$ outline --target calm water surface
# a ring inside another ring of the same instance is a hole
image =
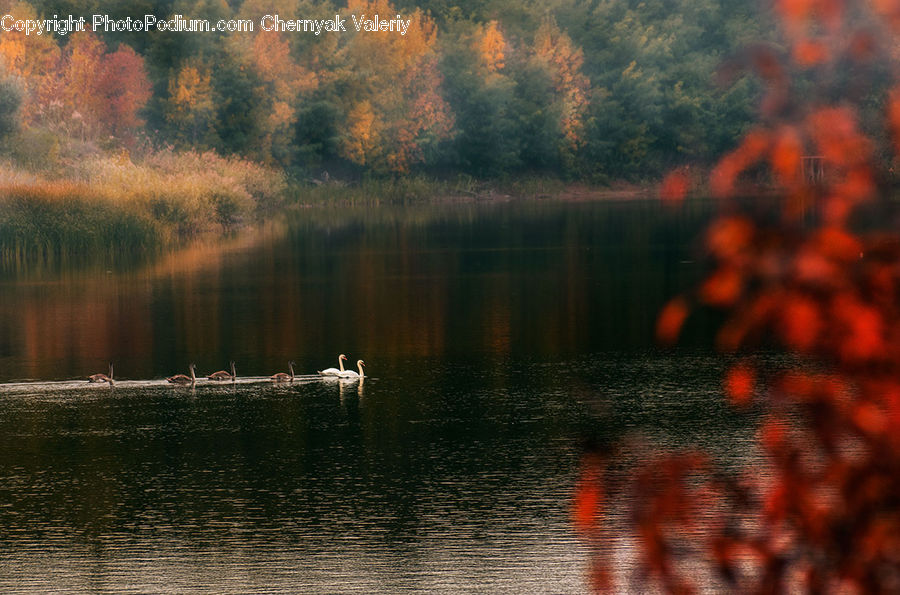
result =
[[[709,213],[702,205],[667,212],[654,203],[572,203],[515,201],[504,204],[298,211],[284,227],[217,248],[199,246],[148,264],[34,268],[2,272],[0,285],[0,592],[419,593],[584,593],[588,554],[569,527],[570,499],[584,437],[613,437],[638,432],[650,443],[668,448],[709,447],[725,465],[743,461],[753,427],[719,402],[720,361],[703,350],[708,323],[694,319],[682,350],[662,353],[652,346],[654,316],[665,300],[698,278],[694,242]],[[303,376],[283,387],[252,379],[285,370],[290,358],[304,376],[337,363],[338,352],[367,362],[365,383],[344,383]],[[203,374],[226,367],[232,358],[242,379],[237,385],[172,387],[159,380],[194,363]],[[79,379],[105,369],[114,360],[118,387],[89,386]],[[615,555],[630,565],[628,548]]]

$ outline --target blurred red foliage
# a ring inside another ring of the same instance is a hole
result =
[[[739,406],[747,405],[752,400],[755,382],[755,373],[752,367],[746,364],[740,364],[731,368],[727,373],[725,380],[724,392],[733,404]]]
[[[756,593],[900,593],[900,237],[884,214],[897,211],[879,181],[891,179],[890,160],[900,155],[900,84],[884,94],[883,129],[890,144],[861,124],[861,115],[848,98],[822,92],[809,103],[790,94],[790,76],[838,66],[894,59],[890,52],[900,28],[900,0],[845,2],[841,0],[777,0],[774,4],[791,49],[787,60],[768,48],[751,49],[748,62],[764,82],[760,122],[711,170],[709,192],[723,202],[723,214],[711,224],[704,239],[711,270],[692,294],[672,298],[659,315],[656,334],[661,343],[674,344],[692,308],[703,305],[721,310],[725,317],[715,340],[719,350],[744,354],[725,374],[722,393],[740,410],[752,406],[763,414],[756,439],[766,465],[736,479],[717,469],[708,458],[698,453],[661,455],[633,473],[628,482],[635,494],[631,519],[648,589],[677,593],[716,590]],[[605,506],[623,487],[608,480],[607,457],[587,454],[575,500],[574,522],[581,535],[595,544],[602,538]],[[795,354],[796,364],[788,371],[763,369],[751,353],[762,346]],[[758,180],[761,168],[767,172],[780,200],[747,200],[753,187],[742,182],[749,172]],[[598,554],[592,569],[592,584],[598,592],[617,588],[607,562]],[[683,199],[689,187],[677,172],[664,181],[660,195],[668,201]],[[857,215],[865,211],[880,213],[865,226]]]
[[[664,307],[659,316],[657,322],[657,336],[660,342],[666,344],[672,344],[676,341],[682,326],[688,315],[689,311],[689,307],[686,300],[680,297],[672,300]]]
[[[664,201],[674,203],[680,203],[686,196],[690,187],[690,180],[684,171],[676,170],[667,175],[662,182],[660,188],[660,196]]]

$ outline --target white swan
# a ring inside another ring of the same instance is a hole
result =
[[[225,381],[229,380],[235,383],[236,376],[235,369],[235,365],[234,361],[230,361],[231,372],[223,371],[225,370],[215,372],[210,374],[207,378],[214,381]]]
[[[194,386],[196,382],[195,371],[195,366],[192,362],[189,367],[190,371],[190,375],[189,377],[183,374],[178,374],[167,378],[167,381],[170,383],[182,385],[189,385]]]
[[[343,361],[347,361],[347,357],[343,354],[339,354],[339,369],[335,368],[329,368],[317,372],[323,376],[341,376],[346,372],[343,365]]]
[[[110,384],[111,386],[114,385],[113,374],[113,365],[111,361],[109,364],[109,374],[107,375],[102,373],[94,374],[88,377],[88,382],[93,383],[99,383],[106,382]]]
[[[358,379],[362,380],[364,377],[364,369],[365,364],[363,360],[358,360],[357,364],[359,372],[348,370],[340,374],[340,378],[345,379]]]
[[[283,372],[276,373],[269,378],[276,382],[293,382],[294,378],[294,368],[293,370],[294,361],[290,361],[288,365],[290,371],[289,375]]]

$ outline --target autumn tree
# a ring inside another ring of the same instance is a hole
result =
[[[333,94],[347,116],[347,128],[340,140],[340,154],[351,162],[384,172],[406,172],[413,164],[424,162],[439,143],[451,136],[452,116],[442,95],[442,77],[438,69],[437,30],[433,20],[421,11],[417,10],[404,15],[411,23],[405,35],[387,32],[368,32],[343,34],[332,60],[333,70],[328,77],[321,77],[331,89],[340,88],[342,92]],[[352,17],[395,14],[395,10],[387,0],[368,1],[350,0],[344,14],[349,21]]]
[[[483,26],[478,28],[472,41],[473,49],[480,61],[480,65],[489,75],[497,73],[504,69],[506,56],[508,52],[507,42],[500,28],[498,21],[493,20]]]
[[[211,146],[215,108],[209,68],[199,60],[193,60],[186,63],[169,78],[168,107],[166,114],[166,119],[171,128],[170,135],[178,142],[198,147]]]
[[[583,56],[570,37],[550,20],[544,22],[529,40],[511,40],[506,37],[502,23],[493,20],[468,29],[456,25],[451,32],[451,40],[445,41],[442,68],[449,81],[447,95],[455,113],[458,131],[454,143],[457,165],[479,175],[493,175],[521,169],[558,172],[570,170],[573,157],[584,144],[584,118],[589,102],[590,83],[582,72]]]
[[[96,91],[102,102],[100,128],[117,137],[126,137],[145,124],[138,114],[151,96],[151,86],[144,67],[144,60],[128,45],[120,45],[116,51],[104,56],[96,76]]]
[[[453,153],[448,158],[453,167],[480,176],[491,176],[518,170],[522,165],[520,154],[522,145],[521,120],[517,107],[516,84],[507,63],[513,50],[498,21],[473,26],[455,25],[444,38],[441,68],[447,78],[446,92],[449,104],[454,113],[457,130],[452,142]]]
[[[554,100],[559,117],[559,126],[561,137],[560,149],[567,154],[576,151],[583,142],[584,117],[588,102],[589,81],[582,71],[584,59],[582,50],[575,47],[570,37],[565,33],[552,21],[547,21],[539,28],[535,36],[531,61],[547,71],[551,79],[555,95]]]
[[[35,123],[48,108],[47,91],[55,77],[61,51],[51,35],[27,35],[22,31],[2,31],[0,35],[0,70],[18,79],[22,93],[21,118],[27,124]],[[31,5],[25,2],[11,2],[6,4],[0,2],[0,11],[4,14],[14,14],[19,19],[37,19],[37,13]]]
[[[364,100],[354,105],[348,114],[348,121],[347,128],[342,145],[343,155],[351,161],[364,166],[368,161],[374,159],[380,154],[381,148],[380,142],[384,124],[377,118],[370,101]]]
[[[45,97],[47,103],[57,99],[62,105],[62,111],[55,124],[61,129],[84,138],[91,138],[99,133],[103,116],[105,98],[101,95],[97,74],[101,72],[105,46],[101,39],[90,31],[74,33],[65,49],[59,71],[59,76]]]
[[[716,344],[733,361],[723,380],[723,391],[737,412],[754,405],[763,413],[756,445],[764,459],[742,476],[726,473],[702,453],[660,454],[649,467],[635,471],[632,485],[638,495],[630,514],[647,578],[665,592],[692,593],[703,586],[750,593],[805,592],[888,593],[900,589],[900,443],[900,244],[893,226],[897,213],[888,188],[890,160],[878,155],[900,152],[900,86],[882,98],[885,146],[864,130],[854,98],[873,98],[872,93],[835,92],[830,68],[843,63],[865,71],[870,65],[890,58],[894,38],[900,31],[900,4],[893,2],[836,3],[783,1],[775,5],[784,28],[788,59],[763,46],[749,51],[742,62],[753,65],[766,86],[759,122],[709,172],[710,189],[725,211],[708,228],[703,241],[709,258],[709,273],[695,290],[672,300],[659,315],[658,336],[666,344],[675,341],[692,308],[707,307],[722,311],[725,320],[716,335]],[[614,451],[596,449],[587,454],[575,499],[575,526],[596,545],[603,534],[604,512],[617,493],[607,461]],[[763,367],[753,354],[762,346],[791,354],[789,370]],[[598,591],[617,587],[610,563],[598,554],[591,576]],[[682,199],[689,185],[677,171],[664,182],[661,195],[669,201]],[[778,200],[751,200],[761,171],[767,172]],[[713,584],[699,585],[696,576],[706,574]],[[803,96],[793,87],[801,80]]]
[[[260,123],[261,135],[258,150],[264,160],[273,160],[283,165],[289,165],[293,160],[293,150],[299,106],[302,96],[307,96],[318,87],[318,80],[314,73],[298,65],[293,59],[287,39],[279,32],[261,32],[253,39],[250,55],[260,84],[255,92],[259,99],[262,118]]]
[[[487,0],[462,5],[408,0],[337,3],[308,0],[166,0],[102,8],[95,0],[75,10],[70,2],[0,0],[0,12],[28,19],[96,9],[113,17],[133,14],[135,5],[148,14],[260,19],[263,14],[327,19],[339,11],[351,30],[339,34],[303,35],[256,31],[252,34],[92,33],[64,36],[0,32],[0,57],[23,87],[22,122],[88,138],[123,137],[145,124],[151,135],[180,146],[211,148],[312,171],[326,161],[355,172],[403,172],[422,167],[487,176],[533,171],[594,179],[655,178],[671,165],[694,160],[705,162],[731,147],[748,126],[757,88],[746,78],[720,92],[711,83],[717,63],[747,37],[759,38],[767,26],[737,0],[674,0],[670,2],[592,2],[585,0],[541,4]],[[412,21],[406,34],[356,31],[351,16],[400,15]],[[85,72],[101,75],[102,82],[83,78]],[[147,93],[140,71],[151,84]]]
[[[96,34],[88,31],[73,34],[59,60],[42,76],[46,79],[38,95],[40,108],[37,114],[37,121],[57,131],[84,139],[93,139],[102,136],[128,137],[144,123],[138,115],[150,96],[150,85],[142,57],[128,46],[123,45],[113,52],[108,52],[104,43]]]

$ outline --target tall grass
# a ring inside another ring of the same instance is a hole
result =
[[[149,252],[160,247],[166,237],[160,225],[142,213],[121,208],[109,201],[97,198],[90,188],[80,183],[62,182],[47,182],[33,185],[7,185],[0,192],[0,258],[6,263],[20,264],[31,261],[60,261],[72,256],[83,257],[92,254],[132,254]]]
[[[241,159],[221,157],[211,152],[177,152],[165,150],[148,154],[137,163],[125,155],[90,155],[61,166],[53,176],[28,172],[9,164],[0,164],[0,257],[6,263],[34,259],[59,259],[66,256],[107,253],[144,254],[175,245],[200,234],[221,233],[257,220],[278,207],[285,191],[285,181],[281,173]]]

